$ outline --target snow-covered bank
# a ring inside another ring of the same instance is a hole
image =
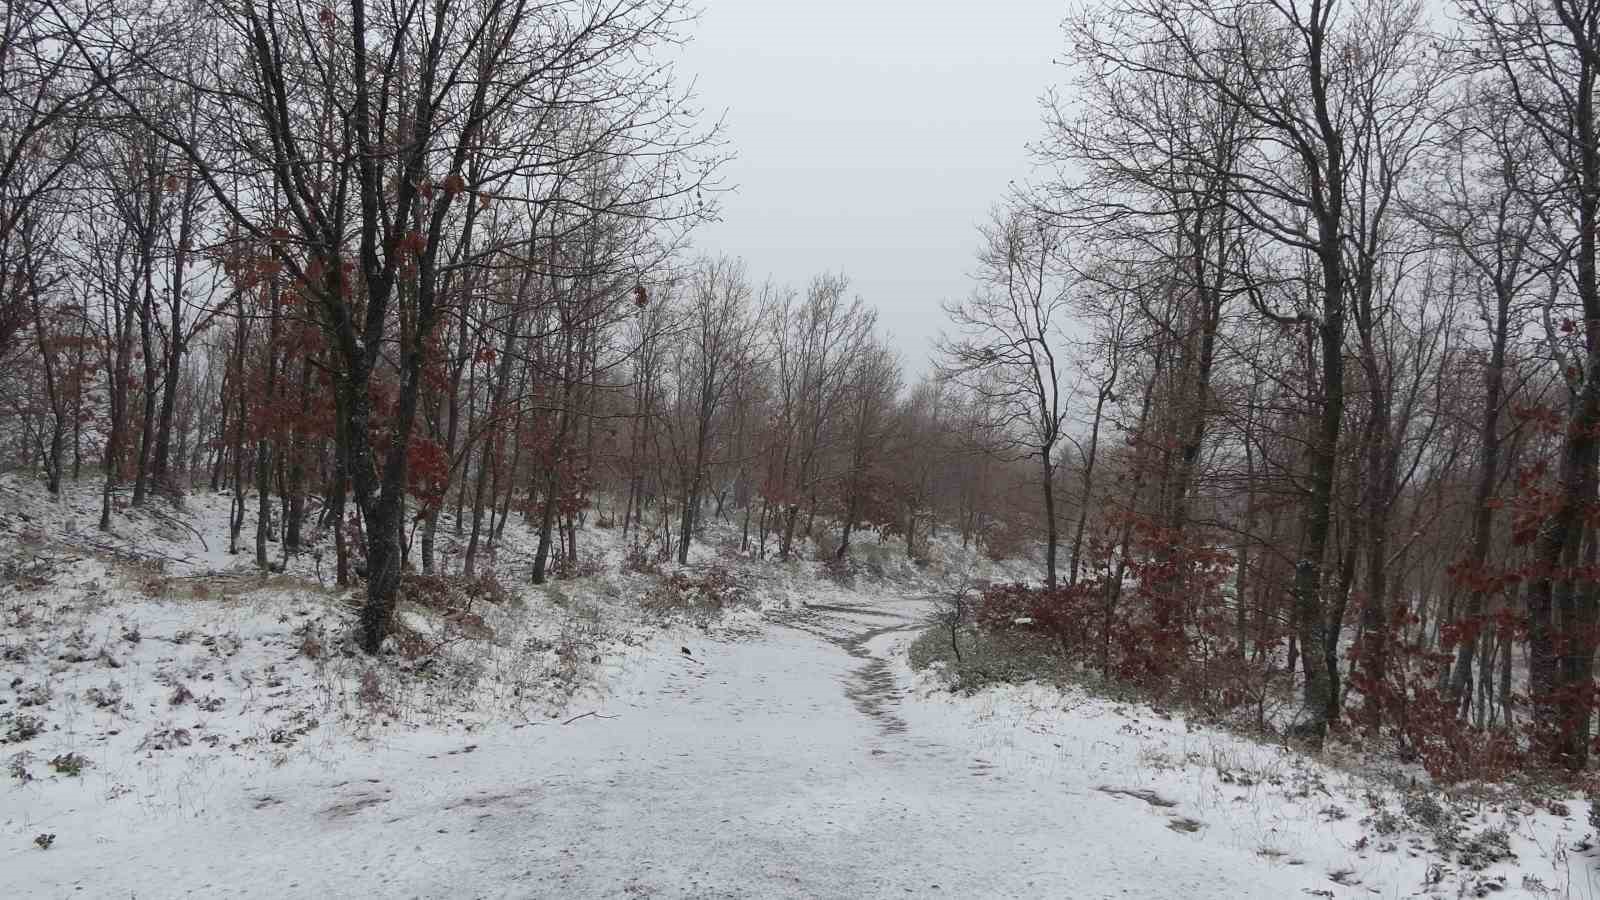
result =
[[[0,867],[55,866],[71,847],[105,847],[178,821],[210,822],[258,784],[322,784],[321,773],[382,761],[390,748],[429,755],[460,748],[489,727],[558,723],[606,698],[613,683],[650,655],[693,641],[742,639],[760,628],[759,604],[786,602],[779,589],[753,582],[740,605],[710,619],[641,607],[660,579],[603,567],[601,574],[534,587],[503,580],[504,596],[403,599],[399,615],[415,640],[373,659],[357,652],[352,641],[360,593],[334,589],[329,566],[312,551],[289,557],[283,573],[258,573],[250,553],[226,553],[228,497],[195,493],[178,510],[159,500],[140,510],[117,510],[110,533],[97,529],[98,485],[74,485],[57,501],[34,482],[0,477],[0,797]],[[513,566],[527,555],[529,535],[514,524],[497,560]],[[609,534],[586,532],[598,556],[620,554]],[[0,896],[32,895],[37,889],[21,881]]]
[[[1421,772],[1365,771],[1320,762],[1302,753],[1186,721],[1181,715],[1095,696],[1081,689],[1035,683],[993,686],[968,696],[950,692],[938,665],[914,673],[905,652],[909,637],[894,634],[879,641],[874,652],[894,658],[896,675],[918,702],[903,703],[900,714],[914,733],[937,733],[971,753],[973,774],[1045,784],[1062,800],[1119,834],[1122,854],[1201,853],[1222,870],[1249,875],[1259,886],[1240,896],[1409,897],[1594,897],[1600,894],[1588,801],[1571,798],[1539,802],[1524,792],[1489,786],[1446,791],[1430,786]],[[1151,886],[1140,896],[1199,896]]]

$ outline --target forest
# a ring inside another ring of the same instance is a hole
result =
[[[49,494],[95,484],[99,528],[200,495],[227,497],[226,533],[206,535],[267,576],[308,560],[359,599],[359,648],[380,654],[409,580],[438,576],[537,586],[598,571],[592,528],[614,530],[634,570],[687,565],[711,525],[737,535],[734,556],[847,570],[853,547],[892,541],[909,564],[926,566],[935,538],[1030,566],[1026,580],[961,584],[952,608],[958,625],[1040,641],[1068,665],[1208,717],[1246,719],[1315,750],[1332,736],[1388,752],[1443,782],[1588,767],[1596,742],[1594,657],[1600,638],[1600,0],[1371,0],[1100,0],[1066,9],[1060,83],[1043,95],[1032,179],[1001,196],[980,226],[969,294],[925,299],[946,324],[928,366],[902,352],[871,303],[823,259],[805,284],[776,283],[734,255],[698,250],[695,230],[718,217],[734,147],[671,61],[696,22],[687,0],[174,0],[11,0],[0,22],[0,471],[38,480]],[[535,536],[528,564],[499,559],[508,523]],[[1268,699],[1286,695],[1297,711],[1273,722]]]
[[[409,5],[401,18],[307,3],[199,11],[185,5],[139,18],[114,7],[15,6],[8,23],[5,249],[6,464],[41,471],[49,488],[104,472],[100,527],[110,529],[114,512],[203,490],[234,497],[228,544],[264,570],[327,539],[338,584],[366,580],[369,650],[381,641],[401,569],[432,573],[441,512],[466,547],[457,565],[470,577],[515,515],[540,534],[531,583],[582,562],[576,522],[591,514],[614,522],[647,552],[685,560],[699,517],[740,515],[745,545],[786,559],[820,514],[843,522],[841,556],[856,525],[916,535],[937,513],[975,541],[1005,524],[1005,462],[959,451],[1004,441],[977,410],[978,398],[929,378],[909,392],[871,310],[836,273],[797,287],[757,283],[738,259],[695,256],[691,229],[715,214],[724,143],[652,51],[681,39],[688,10],[675,1],[616,3],[490,4],[462,18],[452,6]]]

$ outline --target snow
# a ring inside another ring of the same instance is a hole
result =
[[[516,608],[493,609],[494,641],[463,643],[424,672],[406,659],[347,656],[348,600],[298,571],[270,578],[227,574],[229,564],[146,519],[118,520],[129,544],[179,557],[153,587],[116,560],[83,553],[43,585],[0,595],[0,678],[0,736],[19,715],[38,716],[49,730],[0,747],[0,763],[26,751],[30,782],[0,773],[0,896],[443,897],[1246,897],[1597,896],[1585,801],[1539,809],[1521,800],[1486,799],[1470,809],[1460,839],[1503,827],[1515,856],[1474,871],[1419,825],[1403,786],[1145,708],[1037,683],[955,696],[935,672],[911,672],[904,649],[935,612],[937,576],[879,560],[892,579],[858,576],[849,588],[820,578],[815,563],[773,564],[719,557],[753,585],[758,601],[711,623],[660,621],[640,614],[636,602],[653,581],[614,573],[542,589],[520,588]],[[25,486],[0,482],[0,529],[60,531],[16,552],[63,559],[74,552],[64,521]],[[53,770],[48,761],[71,751],[89,759],[77,777]],[[562,643],[588,660],[560,686]],[[194,498],[190,514],[203,523],[215,498]],[[613,556],[617,545],[586,531],[590,544]],[[307,633],[322,636],[315,659],[302,650]],[[56,835],[48,850],[33,845],[38,834]]]

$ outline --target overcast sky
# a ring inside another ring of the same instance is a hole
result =
[[[854,290],[880,310],[880,323],[904,358],[910,376],[925,369],[928,344],[942,326],[941,300],[966,296],[977,242],[975,228],[1013,181],[1029,175],[1026,145],[1041,133],[1038,98],[1061,74],[1050,61],[1060,55],[1064,0],[706,0],[681,74],[695,77],[708,116],[724,110],[736,159],[725,174],[738,191],[723,198],[723,220],[696,234],[699,249],[744,257],[756,281],[768,276],[800,288],[818,271],[843,271]]]

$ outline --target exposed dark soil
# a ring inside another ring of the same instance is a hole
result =
[[[864,663],[851,672],[844,685],[844,692],[860,712],[876,722],[885,736],[904,733],[907,725],[890,710],[900,695],[887,659],[873,656],[868,647],[872,641],[887,634],[921,629],[929,624],[924,617],[908,615],[878,606],[808,604],[800,609],[777,618],[780,624],[806,631],[833,643]],[[852,619],[857,616],[893,620],[888,624],[872,625]]]

